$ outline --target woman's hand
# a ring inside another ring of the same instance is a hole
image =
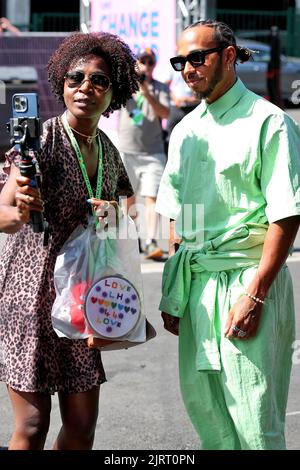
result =
[[[172,316],[165,312],[162,312],[161,314],[164,324],[164,328],[171,333],[177,336],[179,335],[179,318]]]
[[[229,312],[228,318],[225,327],[225,336],[229,339],[237,339],[244,340],[249,339],[255,336],[258,328],[262,312],[263,305],[260,303],[258,303],[247,296],[243,294],[239,299],[234,305]]]
[[[96,337],[90,336],[86,339],[87,346],[92,349],[96,349],[94,348],[100,349],[103,347],[107,346],[114,343],[116,341],[109,339],[104,339]]]
[[[17,176],[16,179],[17,188],[15,194],[15,198],[16,206],[18,210],[19,221],[23,223],[27,223],[30,218],[30,211],[34,211],[43,212],[43,202],[40,196],[39,189],[30,187],[30,179],[26,177],[22,176]]]
[[[97,216],[100,224],[105,230],[108,226],[113,227],[117,226],[118,218],[118,211],[119,209],[117,201],[109,201],[93,198],[89,200],[92,205]]]

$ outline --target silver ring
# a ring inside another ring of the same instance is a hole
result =
[[[242,337],[246,336],[247,332],[246,332],[235,325],[234,324],[231,328],[236,334],[237,332],[237,336]]]
[[[234,324],[231,328],[231,330],[237,333],[241,330],[235,325]]]
[[[238,333],[238,337],[245,337],[247,333],[248,332],[244,332],[246,331],[240,329]]]

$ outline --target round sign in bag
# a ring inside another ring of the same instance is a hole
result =
[[[129,334],[134,328],[139,320],[141,309],[139,294],[133,285],[126,279],[118,275],[114,275],[101,278],[91,286],[85,297],[85,303],[84,307],[86,319],[93,330],[100,335],[105,338],[113,339],[122,337]]]

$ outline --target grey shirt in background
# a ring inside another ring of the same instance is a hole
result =
[[[127,101],[126,108],[122,108],[120,113],[119,136],[119,143],[118,148],[120,152],[144,155],[149,155],[157,153],[164,153],[164,147],[162,133],[161,119],[156,114],[146,98],[143,101],[141,109],[144,113],[144,117],[142,125],[134,125],[130,116],[133,110],[137,108],[136,98],[134,98]],[[156,80],[153,80],[148,84],[150,93],[163,105],[170,107],[170,102],[168,86]]]

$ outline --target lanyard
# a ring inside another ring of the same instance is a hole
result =
[[[144,100],[144,96],[140,93],[138,92],[136,95],[136,105],[138,109],[142,109],[142,107]]]
[[[78,160],[81,171],[87,188],[90,199],[94,197],[93,192],[87,172],[84,160],[77,142],[67,120],[66,113],[62,114],[62,121],[66,131],[70,139]],[[96,192],[95,199],[101,199],[102,179],[102,147],[101,143],[100,136],[98,136],[99,154],[98,169],[97,180]]]

